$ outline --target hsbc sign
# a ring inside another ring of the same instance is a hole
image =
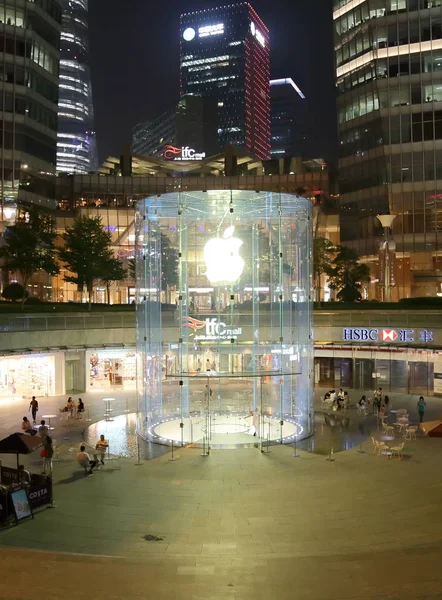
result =
[[[361,342],[408,343],[421,342],[425,343],[434,342],[433,331],[424,330],[380,328],[343,328],[343,341]]]

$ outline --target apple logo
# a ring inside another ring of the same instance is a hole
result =
[[[244,261],[238,252],[243,242],[238,238],[232,237],[234,232],[234,225],[226,229],[222,238],[213,238],[206,243],[204,250],[204,257],[207,269],[206,275],[210,282],[219,286],[232,283],[238,280],[242,273],[245,265]]]

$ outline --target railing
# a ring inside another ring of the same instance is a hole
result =
[[[136,325],[136,316],[134,312],[104,312],[102,313],[70,313],[65,315],[55,314],[22,314],[0,315],[0,333],[30,332],[37,331],[53,331],[117,329],[133,329]],[[406,328],[439,328],[442,321],[442,311],[433,310],[429,311],[404,310],[390,311],[357,311],[353,310],[343,311],[322,311],[314,311],[314,324],[315,328],[336,327],[379,327]],[[163,327],[173,327],[177,325],[177,318],[175,311],[163,313],[162,320]],[[236,314],[244,325],[251,323],[252,315],[248,312]],[[265,327],[265,313],[261,313],[261,324]]]

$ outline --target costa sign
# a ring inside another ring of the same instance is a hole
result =
[[[424,330],[380,328],[367,328],[361,327],[359,328],[343,328],[343,335],[342,339],[345,341],[360,342],[409,343],[418,342],[429,343],[434,341],[434,336],[432,331]]]
[[[206,157],[206,153],[197,153],[194,149],[187,146],[179,148],[171,145],[167,145],[164,149],[163,155],[164,159],[169,160],[176,160],[197,161],[202,160]]]
[[[230,326],[216,318],[207,318],[204,320],[200,320],[190,317],[185,317],[182,326],[185,328],[190,328],[193,332],[195,341],[202,341],[236,339],[242,334],[242,328]],[[202,331],[200,330],[205,330],[197,335],[196,336],[197,331]]]

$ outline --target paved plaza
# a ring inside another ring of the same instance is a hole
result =
[[[68,450],[80,440],[61,441],[61,458],[54,466],[56,508],[41,510],[33,520],[0,532],[2,575],[0,579],[0,598],[19,600],[43,594],[49,599],[104,598],[179,598],[197,600],[299,599],[342,600],[377,599],[390,600],[442,598],[440,562],[442,555],[442,523],[440,516],[442,489],[440,470],[442,440],[421,436],[406,442],[404,460],[373,456],[371,441],[347,451],[334,454],[335,462],[328,462],[325,456],[300,451],[301,458],[293,458],[293,447],[275,446],[268,455],[253,449],[212,451],[209,457],[202,457],[200,448],[181,449],[175,462],[169,453],[146,462],[127,457],[107,463],[104,469],[86,479]],[[437,414],[439,400],[428,399],[431,419]],[[414,403],[414,398],[399,398],[401,404]],[[40,460],[31,457],[31,463],[37,470]]]

